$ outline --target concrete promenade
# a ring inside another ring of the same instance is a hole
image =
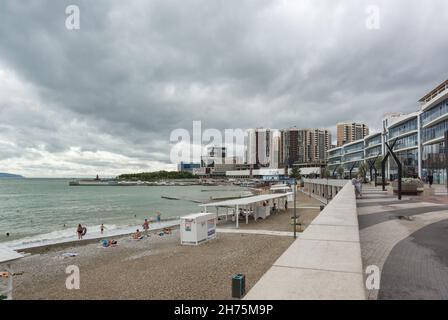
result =
[[[363,199],[357,200],[357,205],[363,265],[377,265],[381,271],[380,290],[366,290],[367,299],[448,299],[448,206],[445,195],[430,197],[431,202],[423,197],[404,196],[401,201],[378,188],[370,187],[364,187]]]
[[[305,181],[305,188],[301,191],[324,203],[330,198],[334,197],[325,208],[298,237],[246,295],[245,299],[378,299],[386,300],[407,299],[448,299],[448,196],[443,186],[434,186],[437,190],[430,196],[403,196],[401,200],[378,187],[363,185],[363,199],[355,199],[353,187],[349,181],[316,179]],[[378,290],[365,288],[366,275],[363,271],[369,266],[377,266],[380,272],[380,286]]]
[[[348,181],[323,180],[317,181],[318,185],[312,186],[312,181],[307,180],[305,184],[314,189],[318,196],[323,198],[331,196],[335,197],[318,216],[281,256],[248,293],[244,299],[366,299],[364,285],[356,203],[353,187]]]

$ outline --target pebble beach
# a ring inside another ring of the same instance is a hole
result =
[[[14,278],[15,282],[14,299],[231,299],[231,275],[243,272],[246,276],[246,290],[250,289],[292,242],[294,238],[262,235],[230,234],[219,234],[216,239],[198,246],[181,246],[179,242],[179,230],[174,230],[172,234],[163,236],[153,235],[140,241],[135,241],[127,237],[119,238],[117,247],[103,248],[97,243],[59,249],[55,248],[43,253],[36,253],[19,261],[15,267],[16,272],[22,274]],[[68,290],[65,285],[67,275],[64,270],[70,265],[77,265],[80,270],[80,290]],[[76,257],[62,257],[66,252],[77,253]]]
[[[197,246],[184,246],[180,244],[180,233],[178,228],[173,229],[171,234],[160,235],[155,231],[140,241],[131,240],[131,235],[115,236],[118,246],[103,248],[99,239],[28,249],[29,255],[15,263],[14,290],[14,299],[187,299],[231,299],[231,281],[232,275],[241,273],[246,275],[246,292],[251,288],[291,244],[295,239],[291,236],[280,236],[261,234],[248,234],[243,231],[262,230],[293,231],[290,223],[292,209],[277,215],[272,215],[265,220],[249,221],[249,224],[241,223],[240,228],[243,233],[218,233],[217,238]],[[305,228],[319,213],[317,201],[299,193],[298,204],[309,207],[302,209],[298,208],[299,220]],[[72,264],[80,268],[80,290],[68,290],[65,284],[67,277],[66,268]],[[217,228],[232,228],[224,223]],[[67,253],[72,253],[73,257],[66,257]]]

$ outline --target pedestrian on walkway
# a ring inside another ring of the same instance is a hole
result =
[[[357,179],[355,178],[354,177],[351,181],[352,185],[353,185],[355,190],[355,195],[357,199],[359,195],[359,192],[357,186]]]
[[[433,178],[433,173],[430,171],[428,175],[428,180],[429,186],[430,188],[432,187],[434,176]]]
[[[362,200],[362,190],[363,178],[359,175],[358,174],[356,186],[358,190],[359,196]]]

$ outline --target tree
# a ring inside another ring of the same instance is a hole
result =
[[[153,181],[173,179],[197,179],[198,177],[189,172],[184,171],[180,172],[174,171],[157,171],[155,172],[148,172],[129,174],[123,174],[117,177],[119,180],[138,181],[136,180],[147,181]]]
[[[324,178],[328,178],[326,179],[330,178],[331,174],[331,171],[327,168],[329,167],[325,167],[322,172],[322,177]]]
[[[379,156],[375,162],[374,166],[375,166],[376,169],[378,174],[381,174],[381,171],[382,167],[381,169],[382,164],[383,156]]]
[[[358,173],[364,180],[366,177],[367,173],[369,169],[367,164],[364,162],[363,162],[359,165],[358,169]]]
[[[293,166],[293,167],[291,171],[290,178],[295,178],[297,180],[301,180],[301,172],[300,168],[296,167]]]
[[[337,167],[336,171],[338,175],[342,178],[344,177],[344,173],[345,171],[344,169],[341,165]]]

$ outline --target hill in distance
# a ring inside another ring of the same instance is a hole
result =
[[[14,174],[6,173],[4,173],[0,172],[0,179],[20,179],[24,178],[23,176]]]

